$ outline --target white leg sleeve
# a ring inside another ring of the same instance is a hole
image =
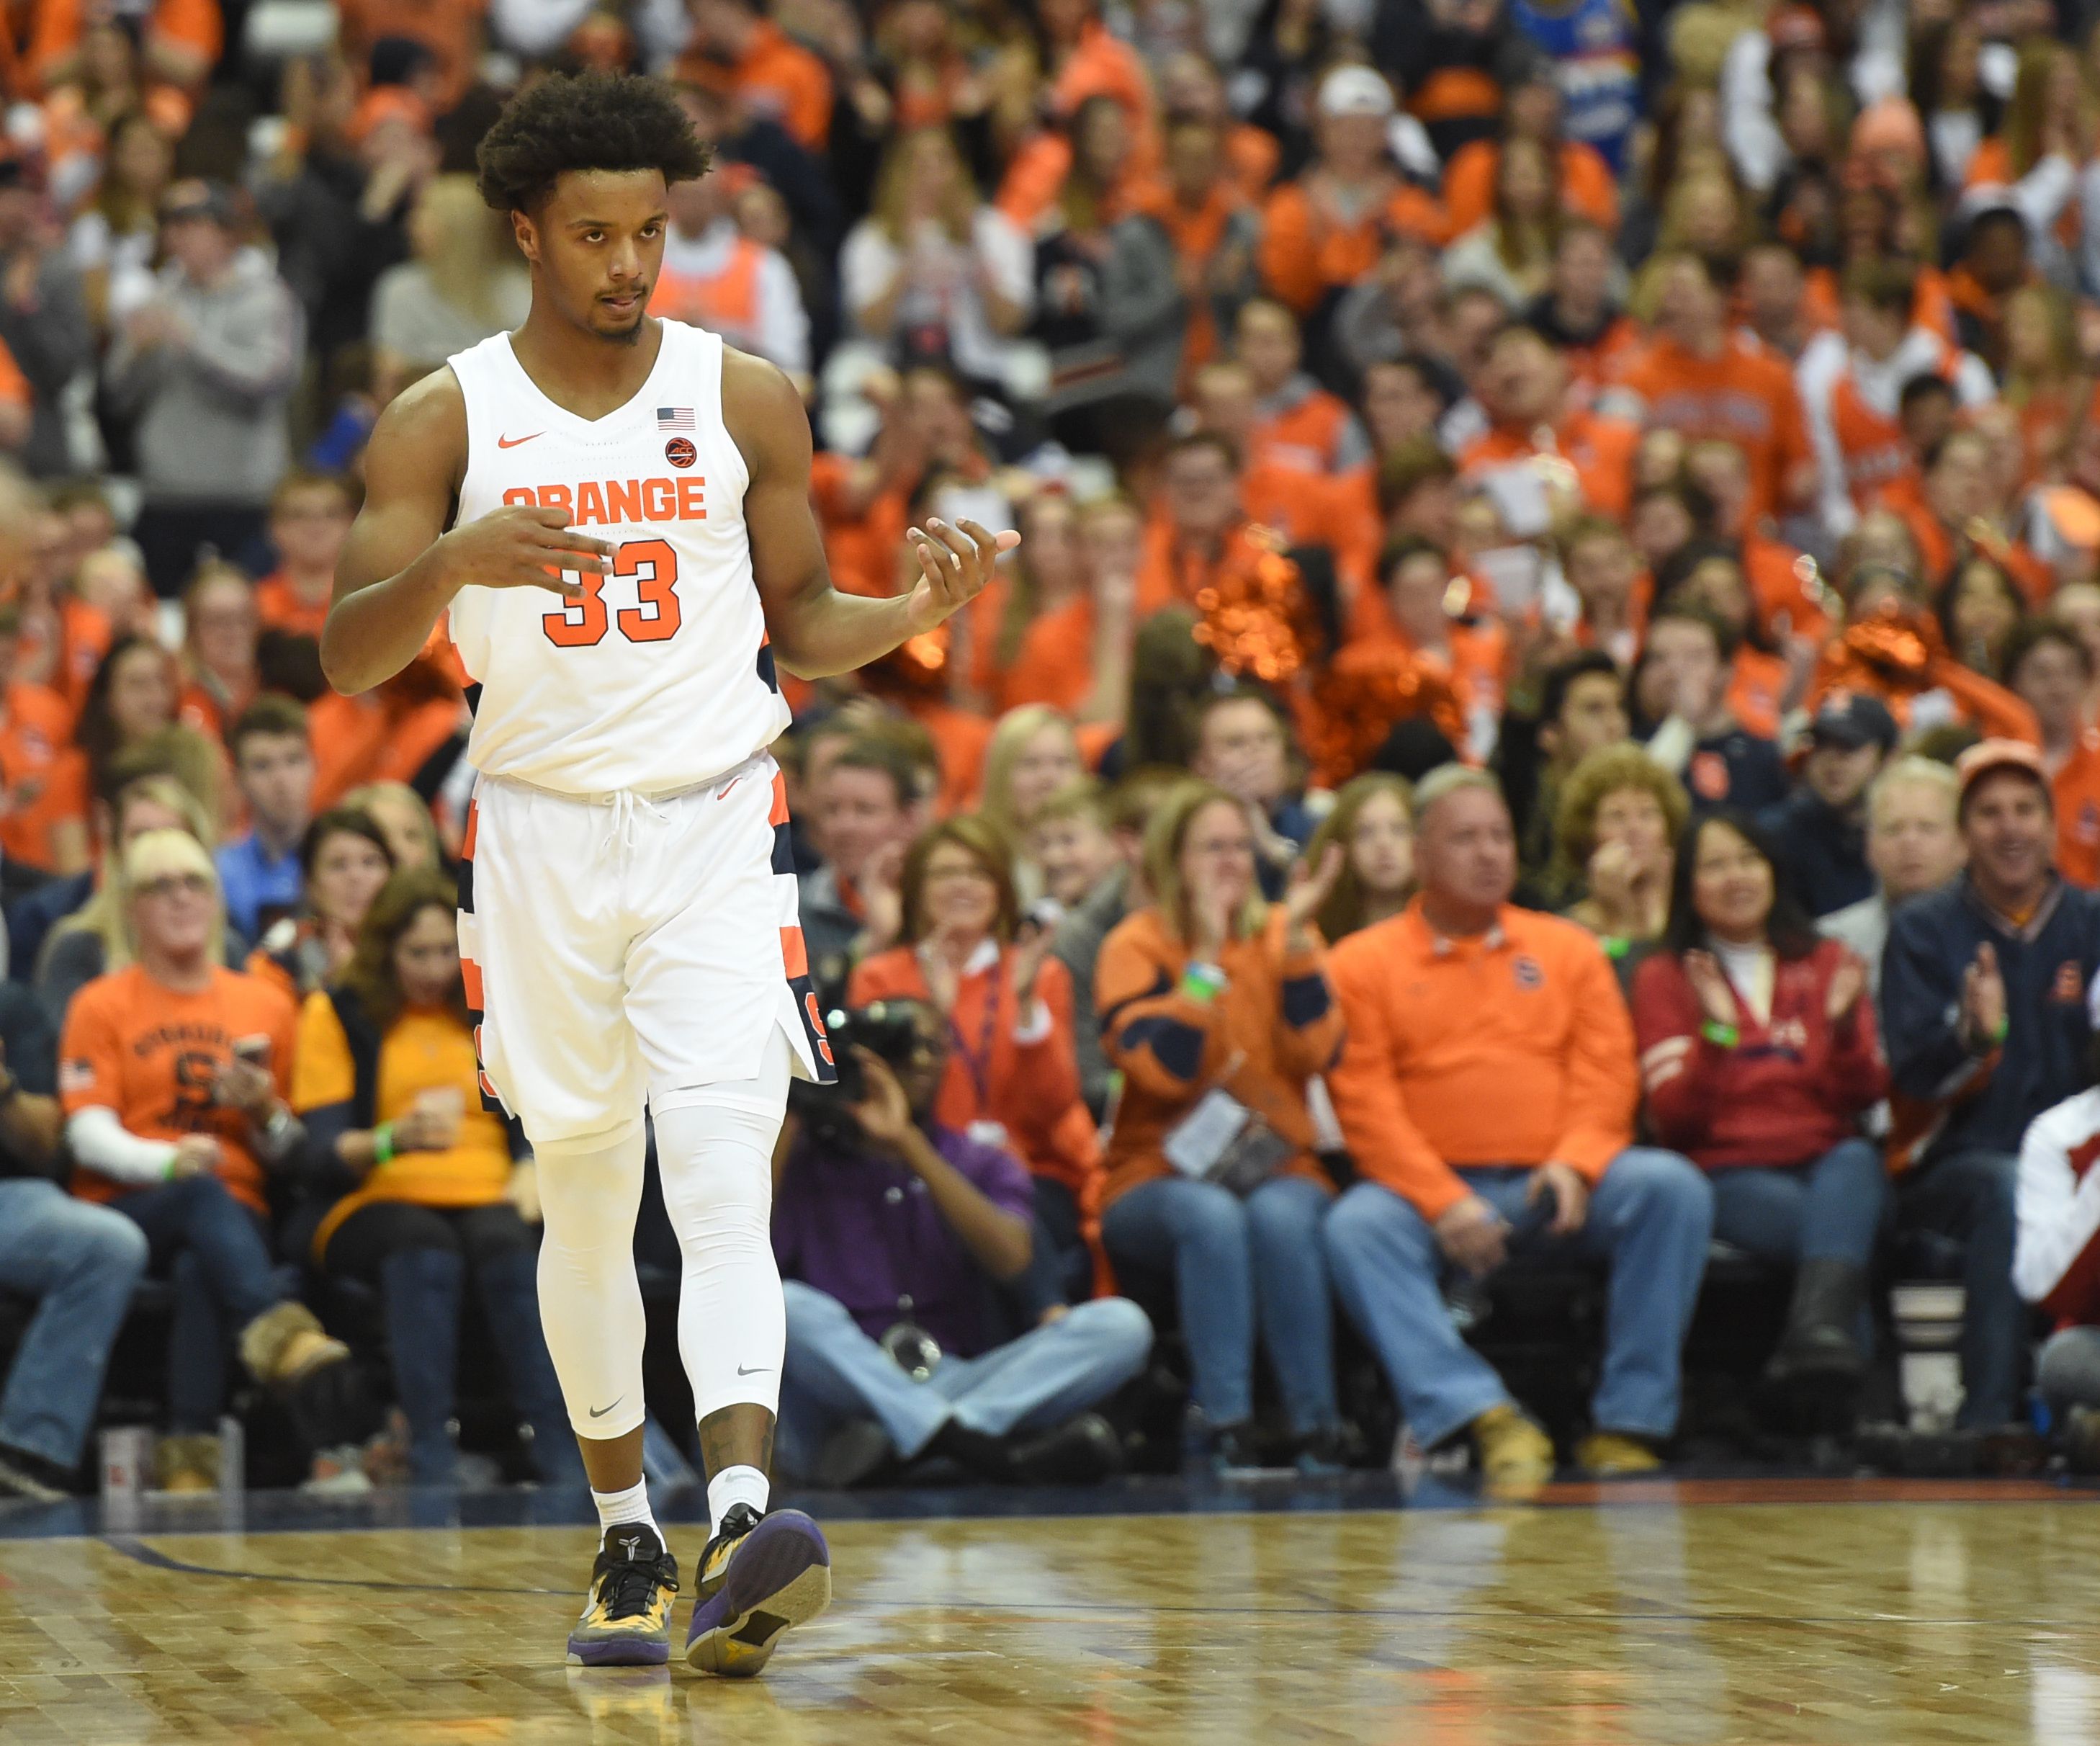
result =
[[[776,1028],[756,1079],[697,1088],[655,1115],[660,1170],[666,1208],[683,1254],[678,1338],[699,1421],[726,1406],[749,1403],[777,1412],[785,1338],[783,1297],[770,1240],[772,1154],[784,1115],[792,1059],[789,1043]]]
[[[634,1430],[644,1422],[642,1364],[646,1322],[633,1259],[633,1236],[644,1174],[645,1134],[640,1127],[611,1146],[554,1144],[536,1147],[536,1171],[545,1227],[538,1261],[538,1293],[544,1332],[573,1428],[580,1437],[608,1440]]]

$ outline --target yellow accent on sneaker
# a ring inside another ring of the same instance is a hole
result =
[[[1586,1474],[1596,1478],[1627,1477],[1659,1472],[1664,1465],[1661,1458],[1645,1443],[1632,1437],[1616,1432],[1597,1431],[1584,1438],[1577,1451],[1577,1464]]]
[[[1470,1428],[1479,1456],[1485,1493],[1494,1499],[1520,1501],[1533,1496],[1553,1476],[1555,1454],[1551,1440],[1538,1426],[1509,1404],[1503,1403],[1476,1417]]]
[[[156,1450],[158,1488],[173,1493],[194,1494],[215,1491],[218,1485],[221,1449],[218,1438],[207,1434],[169,1435],[160,1439]]]

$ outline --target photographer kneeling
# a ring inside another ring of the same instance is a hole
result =
[[[773,1232],[786,1296],[787,1346],[778,1426],[783,1465],[826,1487],[858,1483],[892,1464],[942,1456],[981,1479],[1082,1483],[1120,1470],[1121,1449],[1112,1428],[1090,1409],[1140,1372],[1149,1352],[1153,1330],[1141,1310],[1120,1297],[1090,1301],[1004,1346],[986,1346],[991,1288],[1020,1274],[1030,1263],[1034,1203],[1030,1174],[1017,1157],[937,1124],[930,1115],[946,1067],[946,1027],[939,1012],[917,1001],[886,1001],[832,1021],[841,1081],[836,1089],[797,1087],[777,1163]]]

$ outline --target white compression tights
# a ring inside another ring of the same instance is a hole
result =
[[[774,1029],[757,1079],[712,1085],[655,1116],[660,1171],[666,1208],[683,1256],[678,1339],[699,1421],[731,1404],[755,1403],[776,1412],[785,1339],[783,1300],[770,1241],[771,1157],[783,1115],[792,1057],[785,1036]],[[633,1258],[633,1236],[643,1176],[644,1142],[640,1132],[612,1147],[541,1147],[536,1152],[545,1230],[537,1270],[542,1324],[574,1429],[584,1438],[610,1439],[633,1430],[644,1421],[642,1364],[646,1325]]]

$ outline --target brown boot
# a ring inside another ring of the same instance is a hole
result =
[[[287,1300],[257,1315],[241,1332],[238,1343],[241,1360],[255,1380],[266,1386],[287,1388],[324,1364],[338,1362],[350,1356],[346,1346],[327,1335],[315,1316],[302,1305]]]
[[[216,1491],[219,1483],[220,1446],[217,1437],[205,1434],[171,1435],[159,1439],[156,1451],[156,1478],[158,1489],[172,1493],[195,1494]]]

